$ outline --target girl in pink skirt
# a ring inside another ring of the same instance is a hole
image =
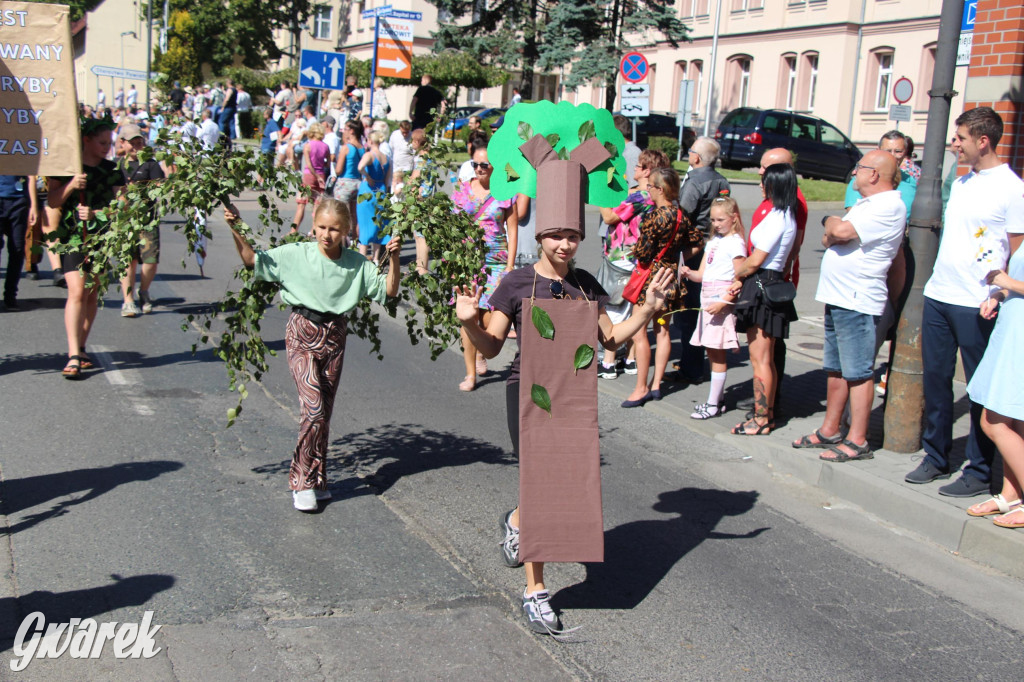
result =
[[[704,258],[698,271],[683,267],[679,274],[692,282],[702,282],[701,297],[701,311],[697,327],[689,343],[706,348],[711,367],[711,378],[708,402],[696,406],[691,419],[706,419],[718,416],[725,411],[723,397],[727,370],[726,350],[739,348],[732,303],[735,298],[727,292],[735,276],[735,266],[743,262],[747,255],[743,226],[738,206],[735,200],[728,196],[714,199],[710,211],[710,220],[713,236],[706,246]]]

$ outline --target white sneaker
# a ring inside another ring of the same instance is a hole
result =
[[[139,299],[141,303],[141,309],[142,313],[147,314],[151,313],[153,309],[153,303],[148,291],[146,291],[139,289]]]
[[[301,491],[293,491],[293,504],[296,509],[305,512],[318,510],[317,496],[314,490],[310,489]]]
[[[124,317],[130,318],[137,317],[143,313],[133,301],[125,301],[121,308],[121,316]]]
[[[332,497],[331,491],[327,489],[321,490],[317,489],[313,492],[315,492],[315,496],[318,501],[330,500]]]
[[[549,602],[549,593],[544,589],[531,595],[524,591],[523,598],[523,612],[527,626],[532,631],[539,634],[560,634],[561,623],[557,615],[552,609]]]

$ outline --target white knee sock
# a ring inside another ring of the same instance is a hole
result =
[[[709,406],[716,408],[721,404],[726,380],[727,372],[717,372],[711,371],[711,378],[708,402]]]

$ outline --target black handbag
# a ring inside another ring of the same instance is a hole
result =
[[[792,302],[796,296],[796,287],[792,282],[781,280],[766,282],[762,281],[759,275],[757,278],[757,284],[768,304],[773,306],[780,305]]]

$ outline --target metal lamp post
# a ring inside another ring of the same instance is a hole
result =
[[[121,66],[122,74],[121,78],[122,82],[122,91],[124,91],[125,83],[124,71],[125,67],[124,58],[124,38],[129,35],[134,38],[138,37],[134,31],[125,31],[120,34],[121,46]]]

